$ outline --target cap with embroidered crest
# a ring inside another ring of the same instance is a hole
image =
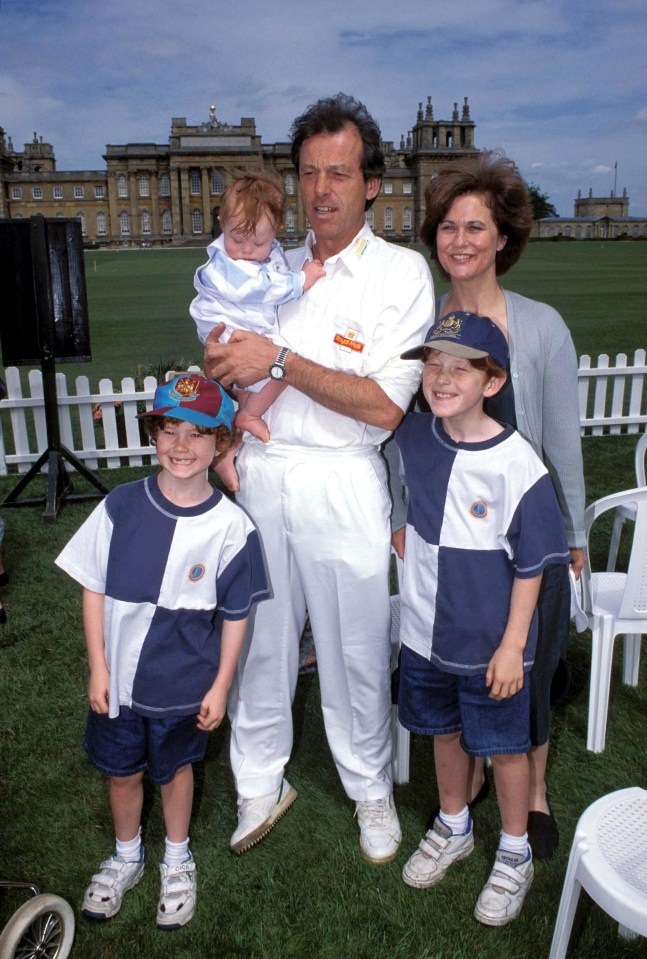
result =
[[[193,373],[181,373],[166,383],[159,385],[155,392],[152,409],[138,416],[167,416],[209,428],[224,426],[231,431],[235,412],[233,401],[220,384],[201,375]]]
[[[467,312],[455,310],[444,315],[427,332],[424,343],[401,354],[401,359],[421,359],[424,348],[432,348],[453,355],[474,359],[489,356],[503,369],[507,368],[509,356],[508,344],[504,334],[490,318]]]

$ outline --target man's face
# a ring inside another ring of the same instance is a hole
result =
[[[300,187],[305,210],[309,222],[315,233],[319,258],[324,259],[338,253],[346,247],[363,226],[366,200],[376,197],[380,187],[380,179],[376,178],[365,181],[361,167],[363,145],[357,126],[350,122],[337,133],[321,133],[306,139],[301,147],[299,158],[299,171]]]

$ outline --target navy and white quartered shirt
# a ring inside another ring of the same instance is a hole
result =
[[[253,605],[271,595],[258,533],[245,513],[215,489],[209,499],[196,507],[181,508],[171,503],[160,492],[156,475],[146,479],[117,487],[99,504],[56,559],[58,565],[90,591],[105,594],[104,617],[105,660],[110,671],[109,716],[116,717],[122,704],[145,716],[158,717],[198,714],[202,699],[218,673],[222,621],[247,618]]]
[[[547,469],[519,433],[507,425],[498,436],[480,443],[454,443],[434,414],[413,413],[406,416],[394,437],[401,451],[409,494],[403,581],[401,585],[400,641],[445,671],[457,674],[484,674],[506,628],[514,577],[533,578],[550,565],[569,563],[570,557],[562,515]],[[538,619],[535,612],[524,655],[524,670],[530,670],[534,660]]]

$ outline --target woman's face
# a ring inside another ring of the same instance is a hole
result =
[[[500,235],[484,194],[471,193],[457,197],[451,205],[444,220],[438,226],[436,241],[438,259],[440,264],[453,280],[466,280],[489,275],[496,276],[495,258],[497,252],[505,246],[507,238]]]

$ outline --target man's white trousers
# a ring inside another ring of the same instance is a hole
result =
[[[239,796],[252,799],[279,790],[293,744],[292,707],[299,667],[299,643],[307,614],[310,618],[317,656],[323,716],[329,745],[345,791],[354,800],[378,799],[391,793],[390,613],[388,579],[390,551],[390,504],[384,461],[377,451],[306,450],[246,443],[237,461],[242,486],[238,499],[257,525],[263,542],[274,598],[258,605],[250,627],[229,700],[232,767]]]

